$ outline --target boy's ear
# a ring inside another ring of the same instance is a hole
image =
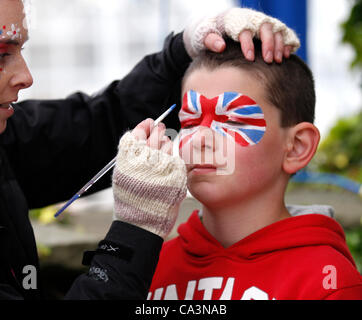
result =
[[[295,173],[299,170],[307,166],[310,161],[314,155],[316,151],[320,139],[320,135],[319,131],[312,123],[306,122],[302,122],[288,129],[287,140],[287,148],[284,159],[283,164],[283,169],[286,173],[291,174]]]

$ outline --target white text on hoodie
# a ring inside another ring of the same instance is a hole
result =
[[[204,291],[203,300],[211,300],[212,298],[213,290],[221,289],[224,281],[224,277],[208,277],[199,279],[197,289],[199,291]],[[255,286],[252,286],[244,291],[241,296],[240,300],[269,300],[269,295],[265,292]],[[231,300],[234,284],[235,278],[229,277],[226,282],[223,292],[219,299],[220,300]],[[179,300],[177,292],[177,288],[175,284],[167,285],[163,299],[164,300]],[[189,280],[187,286],[184,300],[193,300],[194,295],[197,283],[197,280]],[[149,292],[147,300],[161,300],[164,289],[163,287],[154,290],[155,293]],[[275,298],[271,299],[275,301]]]

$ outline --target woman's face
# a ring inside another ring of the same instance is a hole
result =
[[[22,89],[32,86],[33,80],[21,52],[24,44],[28,38],[28,34],[27,30],[24,26],[25,16],[23,8],[23,4],[21,0],[0,0],[0,135],[6,128],[7,119],[13,115],[14,111],[10,104],[18,100],[18,92]]]

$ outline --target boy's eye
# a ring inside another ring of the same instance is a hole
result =
[[[186,120],[181,122],[181,129],[189,129],[194,127],[200,125],[201,122],[200,119],[188,119]]]
[[[230,125],[237,126],[242,126],[246,124],[244,122],[240,122],[236,121],[228,120],[226,123]]]
[[[192,124],[188,125],[187,125],[182,128],[183,129],[189,129],[195,126],[196,125],[190,125]]]

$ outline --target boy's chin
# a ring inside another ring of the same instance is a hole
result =
[[[203,180],[205,181],[191,182],[189,181],[188,185],[188,189],[192,196],[201,203],[206,206],[213,206],[223,202],[225,198],[225,188],[220,183],[220,185],[214,182]]]

